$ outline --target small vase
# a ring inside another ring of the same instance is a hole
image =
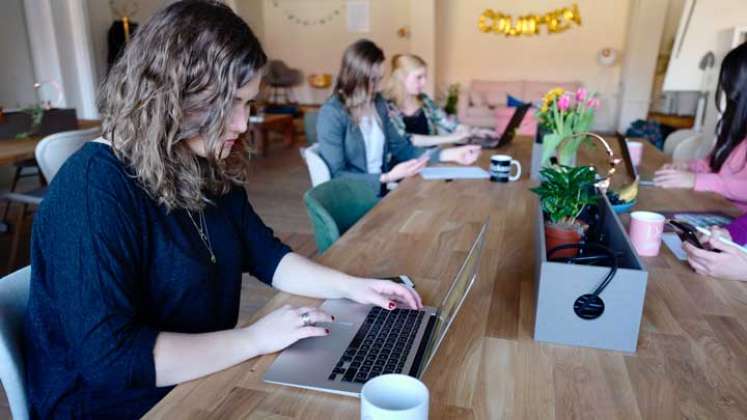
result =
[[[548,253],[553,249],[561,245],[573,244],[577,244],[581,241],[582,237],[579,227],[574,225],[570,226],[562,225],[546,222],[545,227],[546,249]],[[569,258],[574,257],[579,253],[577,248],[558,250],[551,255],[552,258]]]

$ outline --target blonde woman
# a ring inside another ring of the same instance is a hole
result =
[[[259,218],[247,200],[248,151],[237,137],[247,129],[248,103],[256,93],[266,56],[247,24],[219,1],[187,0],[169,5],[141,27],[111,71],[99,95],[104,137],[81,148],[57,174],[36,217],[32,237],[31,285],[26,324],[26,375],[31,418],[139,418],[177,384],[216,372],[256,356],[281,350],[298,340],[331,333],[315,323],[332,321],[334,317],[315,308],[282,307],[246,327],[237,326],[243,272],[248,272],[281,291],[319,298],[345,298],[390,309],[397,307],[421,308],[420,298],[414,291],[391,282],[353,277],[317,264],[290,251]]]
[[[321,108],[317,124],[317,132],[321,155],[327,164],[333,177],[347,177],[366,180],[374,191],[381,192],[386,184],[416,175],[428,162],[447,161],[468,165],[475,162],[480,152],[480,146],[466,146],[434,150],[428,153],[423,149],[412,145],[395,127],[389,117],[386,102],[378,92],[383,75],[384,53],[375,43],[364,39],[349,46],[344,53],[341,67],[333,94]]]
[[[427,67],[425,61],[415,54],[402,54],[393,56],[391,73],[386,81],[383,93],[388,102],[389,117],[400,135],[408,137],[415,146],[427,146],[460,142],[471,136],[487,137],[496,135],[492,130],[473,128],[460,124],[454,119],[449,118],[444,111],[433,102],[424,91],[427,81]]]

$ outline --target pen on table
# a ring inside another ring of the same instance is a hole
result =
[[[720,236],[716,234],[716,238],[725,244],[733,246],[745,253],[747,253],[747,249],[728,239]],[[697,226],[696,229],[701,233],[708,236],[713,236],[712,232],[707,229],[703,228],[704,227]]]

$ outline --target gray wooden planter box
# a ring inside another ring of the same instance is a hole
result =
[[[605,245],[615,251],[622,251],[623,255],[618,260],[619,267],[616,275],[600,295],[605,305],[605,312],[596,319],[588,320],[578,317],[573,310],[574,303],[579,296],[593,292],[610,270],[606,267],[581,265],[547,261],[542,208],[538,205],[535,230],[536,257],[535,276],[536,295],[535,340],[562,344],[628,352],[636,352],[640,324],[647,283],[647,271],[635,252],[625,230],[605,197],[600,203],[602,216],[601,222]]]

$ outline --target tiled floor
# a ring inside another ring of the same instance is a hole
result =
[[[302,200],[303,194],[310,186],[308,174],[297,148],[287,149],[278,142],[270,142],[270,149],[267,157],[253,159],[252,164],[252,176],[249,190],[250,200],[255,210],[266,223],[275,230],[277,236],[302,255],[313,256],[316,252],[311,226],[308,220]],[[244,279],[239,317],[240,323],[248,319],[274,295],[275,291],[247,275]],[[9,248],[10,240],[8,235],[0,236],[0,264],[4,267]],[[10,419],[10,413],[4,392],[0,386],[0,420]],[[22,253],[19,266],[28,264],[29,229],[26,229],[22,243]],[[301,137],[296,144],[302,144],[305,140]]]

